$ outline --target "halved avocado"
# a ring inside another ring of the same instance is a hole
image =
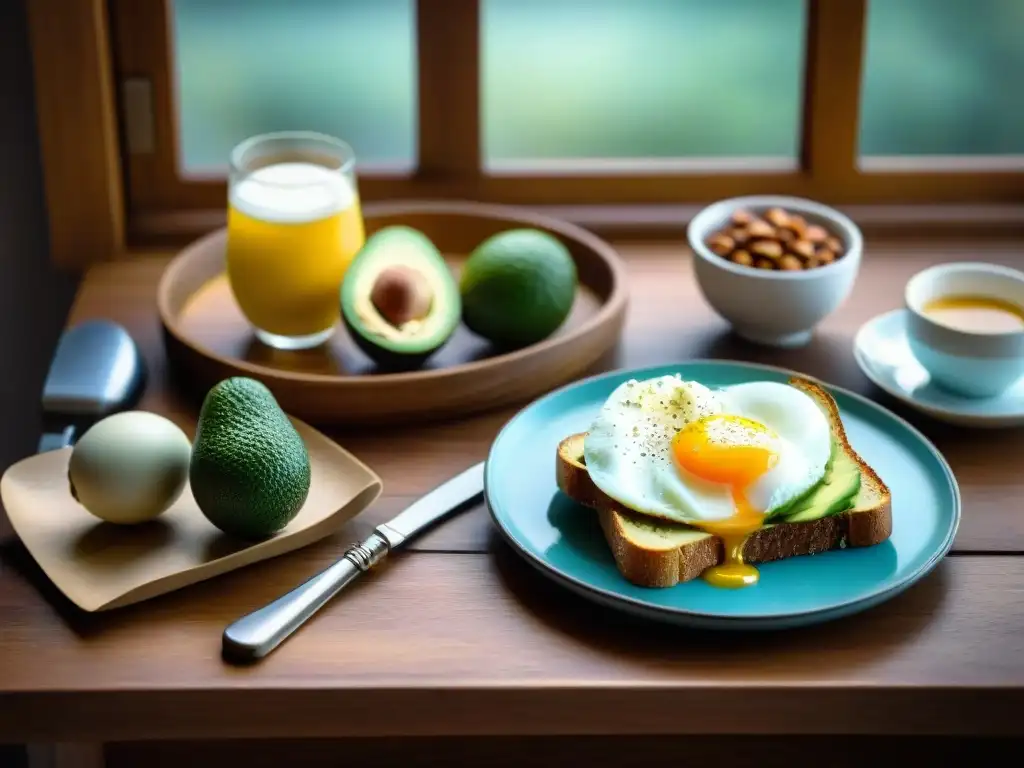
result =
[[[383,369],[409,369],[419,366],[448,340],[456,328],[461,317],[461,300],[457,283],[439,250],[424,234],[410,227],[397,225],[381,229],[369,238],[349,267],[341,288],[341,316],[355,343]]]

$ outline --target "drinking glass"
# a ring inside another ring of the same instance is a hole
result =
[[[326,342],[334,332],[340,316],[340,288],[348,266],[366,239],[357,185],[354,150],[342,140],[318,133],[294,131],[257,135],[238,144],[231,153],[228,188],[227,275],[235,299],[260,341],[274,348],[292,350],[310,348]]]

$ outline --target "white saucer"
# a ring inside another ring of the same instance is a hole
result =
[[[936,419],[961,426],[988,428],[1010,427],[1024,425],[1024,378],[999,396],[979,399],[967,398],[945,390],[931,382],[929,374],[918,362],[910,351],[905,334],[906,309],[898,309],[873,318],[862,326],[854,339],[854,356],[862,371],[875,385],[911,407]]]

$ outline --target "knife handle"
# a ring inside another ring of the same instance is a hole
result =
[[[387,556],[390,550],[386,538],[375,532],[360,543],[349,548],[339,560],[317,575],[271,603],[235,621],[224,630],[222,641],[224,654],[242,660],[253,660],[261,658],[274,649],[340,591]]]

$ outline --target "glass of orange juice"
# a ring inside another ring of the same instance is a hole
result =
[[[357,185],[354,152],[348,144],[336,138],[314,132],[281,132],[254,136],[237,145],[232,152],[228,185],[227,274],[234,297],[261,342],[279,349],[304,349],[322,344],[332,336],[340,316],[340,287],[348,266],[366,239]]]

